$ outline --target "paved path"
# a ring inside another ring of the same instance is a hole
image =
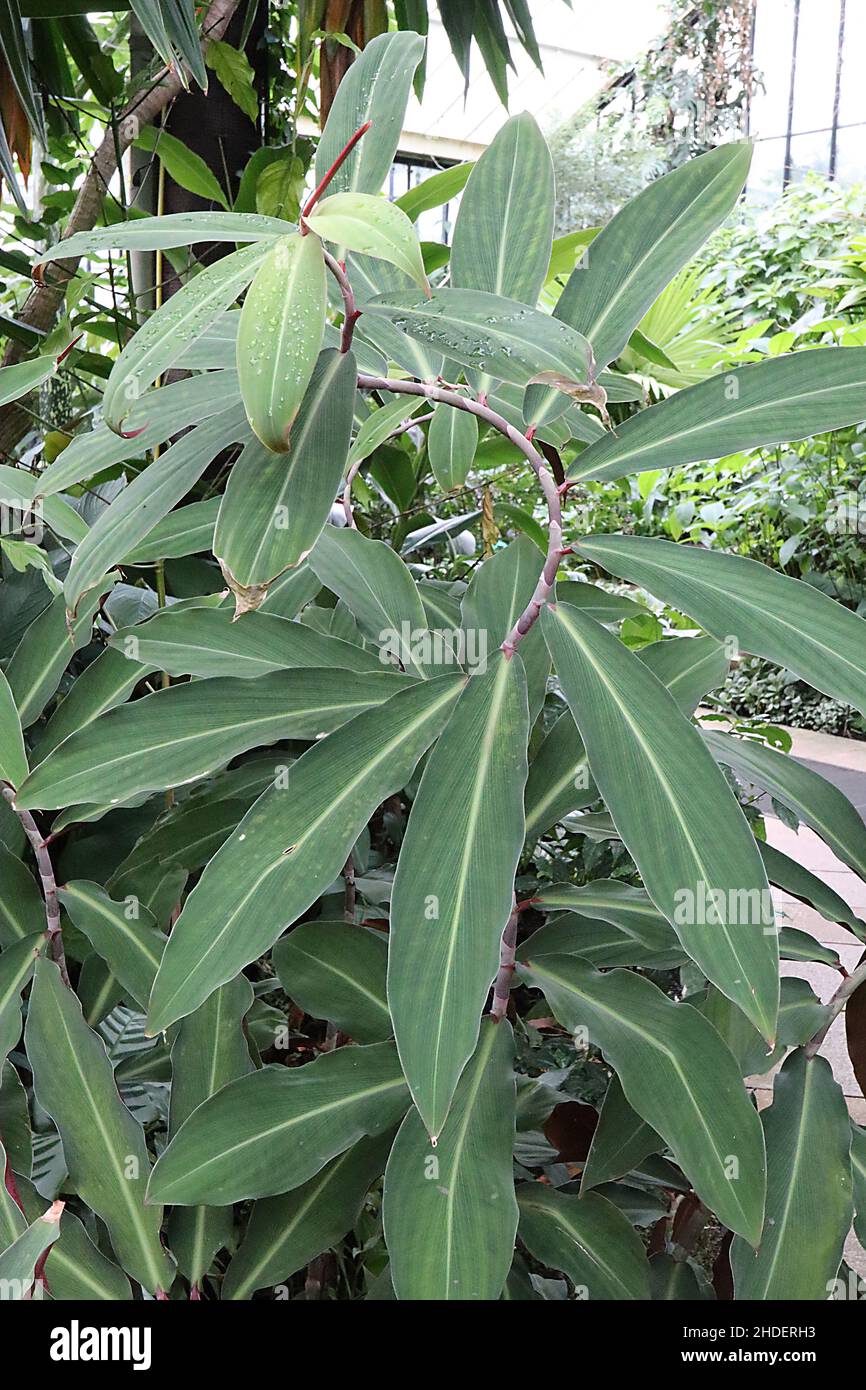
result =
[[[814,732],[791,729],[792,755],[841,789],[866,821],[866,742],[836,738]],[[866,885],[834,855],[815,833],[803,825],[796,834],[770,813],[765,818],[769,842],[821,878],[847,902],[857,915],[866,919]],[[836,950],[849,973],[861,958],[864,947],[845,928],[829,922],[814,910],[776,889],[772,890],[782,923],[800,928]],[[844,1018],[840,1016],[831,1029],[820,1052],[828,1059],[843,1090],[851,1114],[857,1123],[866,1125],[866,1102],[854,1076],[846,1048]],[[782,962],[782,974],[807,978],[818,996],[826,1002],[840,983],[838,972],[824,965],[799,962]],[[848,1262],[866,1278],[866,1255],[852,1235],[845,1250]],[[752,1079],[760,1108],[772,1101],[772,1073]]]

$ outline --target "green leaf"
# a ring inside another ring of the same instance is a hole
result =
[[[467,161],[436,172],[410,189],[395,200],[395,205],[401,208],[409,218],[414,223],[425,212],[448,203],[462,191],[474,166],[473,162]]]
[[[117,1265],[103,1254],[90,1238],[81,1222],[67,1207],[61,1217],[59,1238],[50,1248],[44,1271],[53,1299],[60,1301],[84,1300],[91,1301],[129,1301],[133,1298],[129,1282]],[[25,1178],[18,1174],[16,1180],[21,1202],[28,1219],[34,1220],[49,1209],[50,1205]]]
[[[517,1197],[520,1215],[519,1234],[530,1253],[544,1265],[560,1269],[568,1276],[582,1298],[610,1300],[649,1300],[649,1270],[642,1240],[627,1218],[609,1201],[594,1192],[578,1197],[562,1193],[539,1183],[524,1183],[517,1188]]]
[[[580,550],[597,564],[648,589],[669,604],[690,615],[703,628],[721,640],[732,635],[741,649],[765,658],[792,671],[815,688],[842,702],[866,711],[866,626],[864,620],[806,583],[783,575],[745,557],[647,538],[604,535],[580,540]]]
[[[305,168],[302,160],[296,156],[269,161],[257,176],[255,186],[255,209],[260,213],[294,222],[299,216],[304,193],[305,179]]]
[[[525,796],[526,845],[533,845],[541,834],[567,814],[584,807],[599,799],[599,793],[590,775],[585,748],[570,711],[566,710],[551,728],[530,764]]]
[[[304,1184],[283,1195],[258,1201],[255,1205],[242,1244],[230,1263],[221,1291],[222,1300],[248,1300],[257,1289],[275,1285],[303,1267],[325,1250],[339,1242],[356,1224],[370,1186],[382,1174],[393,1135],[386,1132],[370,1138],[363,1138],[335,1158]]]
[[[528,709],[522,661],[497,653],[483,674],[475,675],[468,683],[446,727],[428,759],[404,835],[392,892],[388,979],[388,998],[401,1060],[416,1105],[430,1136],[440,1135],[460,1076],[476,1046],[481,1012],[499,963],[500,938],[512,911],[514,874],[524,841],[523,795],[527,772]],[[419,980],[423,981],[427,1006],[418,1008]]]
[[[8,1246],[0,1255],[0,1285],[4,1290],[4,1298],[23,1300],[27,1298],[32,1290],[35,1267],[44,1253],[60,1236],[60,1219],[65,1203],[57,1201]]]
[[[62,982],[57,965],[43,958],[37,964],[25,1032],[26,1047],[38,1102],[54,1120],[61,1137],[70,1180],[76,1192],[106,1223],[115,1252],[123,1267],[150,1292],[168,1288],[173,1275],[159,1241],[160,1208],[144,1205],[144,1191],[150,1166],[143,1130],[120,1100],[104,1044],[85,1024],[77,998]]]
[[[35,933],[45,931],[45,913],[43,901],[33,876],[18,856],[0,842],[0,945],[5,949]]]
[[[171,1092],[168,1133],[172,1138],[195,1109],[228,1083],[251,1072],[253,1066],[243,1029],[243,1021],[253,1002],[252,987],[242,975],[222,987],[181,1023],[171,1050]],[[178,1208],[171,1214],[168,1230],[169,1245],[183,1274],[194,1284],[198,1284],[207,1272],[217,1251],[232,1240],[233,1223],[231,1210],[199,1206]]]
[[[215,525],[221,501],[220,497],[212,497],[205,501],[197,502],[176,508],[154,525],[144,538],[122,559],[125,565],[153,564],[162,559],[177,558],[212,550]]]
[[[484,291],[534,306],[546,276],[551,250],[554,214],[554,170],[547,143],[533,116],[526,111],[507,120],[473,168],[462,197],[454,227],[451,257],[451,283],[455,288]]]
[[[404,212],[395,204],[369,193],[336,193],[320,202],[305,219],[309,227],[324,240],[356,252],[390,262],[423,288],[428,287],[420,246],[412,224]]]
[[[567,883],[544,888],[536,900],[542,910],[565,909],[569,915],[553,921],[533,934],[520,948],[520,958],[534,958],[540,954],[577,954],[600,966],[637,965],[660,969],[676,968],[684,963],[685,953],[670,925],[643,890],[632,888],[617,880],[596,880],[579,888]]]
[[[97,597],[90,599],[68,628],[64,597],[59,594],[27,628],[6,669],[6,675],[24,729],[34,723],[55,691],[72,656],[89,642]],[[106,590],[112,585],[106,579]]]
[[[353,355],[326,348],[319,356],[292,430],[288,454],[272,452],[256,440],[250,442],[232,468],[220,509],[213,544],[214,553],[238,600],[239,613],[258,605],[270,582],[284,571],[297,565],[310,553],[326,522],[345,468],[354,411],[357,369]]]
[[[447,492],[463,486],[475,456],[478,440],[478,422],[475,416],[465,411],[441,403],[435,406],[428,434],[428,454],[433,474],[440,489]]]
[[[369,343],[388,361],[393,361],[418,380],[427,381],[440,375],[444,366],[444,355],[410,337],[380,315],[372,316],[366,312],[371,301],[380,294],[414,293],[411,281],[403,272],[383,261],[355,254],[349,254],[347,271],[361,315],[353,340],[357,354],[364,343]],[[404,398],[406,416],[412,412],[411,398]],[[423,403],[423,398],[415,398],[415,409]]]
[[[521,385],[534,381],[544,382],[579,400],[600,400],[594,380],[590,346],[580,334],[542,312],[506,298],[472,289],[435,289],[429,299],[415,294],[381,294],[366,303],[365,313],[384,317],[399,329],[464,366],[473,367],[496,378]]]
[[[604,1099],[581,1178],[581,1194],[604,1183],[616,1180],[635,1170],[647,1157],[663,1148],[663,1142],[656,1132],[631,1107],[625,1097],[618,1076],[614,1073]]]
[[[208,89],[207,73],[197,21],[195,0],[180,0],[180,3],[164,5],[163,12],[166,27],[174,45],[204,92]],[[217,45],[210,39],[209,50]]]
[[[420,677],[435,673],[430,656],[424,649],[424,640],[428,635],[424,610],[413,579],[405,564],[391,547],[384,542],[370,539],[354,529],[328,526],[322,532],[309,560],[321,583],[343,600],[357,620],[363,632],[378,645],[383,663],[395,660],[408,672]]]
[[[661,1135],[699,1195],[724,1224],[757,1247],[764,1214],[765,1158],[760,1122],[745,1089],[735,1059],[712,1026],[691,1005],[675,1003],[646,979],[622,969],[602,974],[576,958],[552,955],[520,970],[529,983],[542,990],[560,1022],[595,1043],[618,1074],[628,1104]]]
[[[113,564],[119,562],[194,486],[218,452],[246,434],[246,425],[239,407],[233,404],[228,410],[205,421],[179,439],[120,492],[113,502],[100,513],[87,535],[77,548],[64,583],[64,591],[68,612],[75,614],[83,596],[101,581]]]
[[[272,959],[283,989],[309,1016],[327,1020],[359,1043],[378,1042],[391,1037],[392,1029],[386,996],[387,944],[381,933],[343,922],[318,920],[301,924],[274,946]]]
[[[206,51],[206,65],[213,70],[220,83],[238,107],[255,123],[258,117],[258,100],[255,87],[255,75],[245,54],[225,41],[211,41]]]
[[[99,884],[80,880],[67,882],[58,892],[59,898],[74,924],[90,942],[96,952],[106,963],[112,974],[137,1003],[145,1009],[167,939],[156,927],[152,914],[139,901],[114,902]]]
[[[584,481],[617,478],[656,467],[669,468],[694,461],[719,458],[738,451],[801,439],[859,422],[866,416],[866,348],[852,347],[800,352],[767,359],[711,378],[680,391],[637,414],[582,452],[568,470],[568,478]]]
[[[136,148],[155,153],[173,182],[203,200],[217,203],[228,212],[229,206],[224,192],[215,176],[204,160],[180,140],[173,136],[164,127],[144,126],[133,143]]]
[[[864,1238],[866,1234],[866,1131],[852,1123],[851,1132],[851,1157],[854,1201],[856,1210],[854,1229],[858,1240],[862,1247],[866,1242]]]
[[[771,793],[773,797],[795,811],[802,821],[817,833],[841,860],[862,879],[866,880],[866,828],[860,815],[848,798],[831,782],[796,759],[750,739],[743,739],[721,732],[705,730],[703,736],[713,756],[740,776]]]
[[[147,1200],[187,1205],[203,1202],[222,1205],[250,1198],[274,1195],[300,1187],[329,1161],[365,1135],[375,1136],[392,1127],[403,1115],[410,1100],[393,1043],[385,1042],[365,1047],[342,1047],[302,1067],[269,1066],[229,1083],[198,1107],[182,1126],[154,1167]]]
[[[272,253],[271,246],[281,244],[264,242],[248,246],[219,260],[196,275],[155,312],[130,340],[114,364],[103,395],[103,414],[106,424],[117,433],[122,433],[134,404],[161,374],[167,371],[188,348],[237,299]]]
[[[590,340],[598,364],[603,367],[620,355],[631,334],[667,283],[689,262],[709,235],[731,212],[743,188],[751,160],[752,142],[744,141],[725,144],[696,159],[691,160],[651,184],[628,203],[593,239],[585,264],[574,269],[554,313]]]
[[[229,609],[167,609],[155,614],[143,624],[117,632],[110,640],[110,645],[135,660],[177,676],[257,678],[280,670],[311,667],[388,674],[377,654],[342,639],[319,632],[302,623],[267,612],[248,613],[236,624]]]
[[[813,907],[828,920],[845,925],[863,940],[866,933],[866,925],[833,888],[802,865],[764,841],[759,841],[758,845],[770,883]]]
[[[529,538],[522,536],[494,554],[490,559],[476,569],[462,601],[462,625],[468,666],[481,665],[488,653],[495,653],[530,604],[537,582],[540,567],[536,550]],[[526,672],[530,723],[534,723],[543,702],[550,661],[540,630],[530,629],[520,646],[520,657]]]
[[[692,638],[672,638],[648,644],[636,652],[640,659],[667,688],[684,714],[691,715],[706,694],[724,684],[728,670],[728,660],[724,646],[713,637],[703,636]]]
[[[21,807],[43,807],[109,800],[118,804],[146,790],[158,790],[192,781],[250,748],[285,738],[313,739],[340,726],[362,711],[390,699],[407,682],[397,673],[342,673],[338,680],[331,670],[308,668],[265,675],[253,681],[224,677],[172,686],[110,711],[68,738],[34,770],[20,792]]]
[[[235,371],[211,371],[148,392],[132,407],[126,421],[131,438],[120,437],[105,425],[79,435],[39,477],[38,494],[47,499],[126,460],[139,457],[174,434],[223,411],[241,399]]]
[[[373,411],[364,419],[349,452],[347,463],[350,467],[365,460],[407,420],[418,410],[423,401],[421,397],[411,398],[399,397]]]
[[[21,1004],[21,993],[31,978],[37,959],[45,943],[45,932],[41,931],[5,946],[0,954],[0,1068],[4,1064],[8,1055],[20,1040],[22,1027]]]
[[[33,264],[40,265],[53,260],[97,256],[110,250],[135,251],[171,250],[205,241],[266,242],[286,235],[287,229],[285,220],[258,215],[227,212],[185,212],[155,217],[142,217],[79,233],[61,240],[35,258]]]
[[[312,746],[255,804],[211,861],[185,905],[172,934],[152,993],[149,1026],[154,1035],[196,1008],[217,987],[271,947],[277,936],[317,899],[339,872],[362,828],[376,807],[408,781],[420,756],[441,729],[462,686],[460,677],[444,677],[403,690],[379,708],[360,715],[335,735]]]
[[[316,236],[295,234],[277,240],[256,272],[242,307],[237,342],[237,365],[243,399],[249,422],[261,442],[274,452],[285,453],[289,448],[289,434],[312,376],[322,343],[326,303],[325,268],[321,244]]]
[[[379,35],[366,44],[360,56],[354,61],[337,89],[316,153],[315,182],[319,184],[355,132],[369,120],[372,130],[360,140],[328,185],[330,193],[347,192],[378,194],[383,187],[395,155],[403,125],[413,75],[424,53],[424,39],[417,33],[406,31]]]
[[[0,672],[0,779],[17,788],[26,777],[28,772],[28,763],[20,720],[11,689],[5,675]]]
[[[612,593],[588,582],[577,580],[559,580],[556,586],[557,602],[566,602],[570,605],[578,608],[588,616],[601,623],[612,625],[629,618],[645,616],[648,611],[645,606],[624,595]]]
[[[790,1055],[775,1081],[773,1105],[761,1113],[767,1147],[768,1175],[766,1218],[757,1255],[737,1239],[730,1250],[737,1298],[776,1301],[827,1300],[837,1274],[852,1218],[851,1129],[844,1097],[825,1057],[807,1059],[801,1050]]]
[[[763,865],[745,818],[693,725],[681,714],[673,698],[650,671],[615,636],[570,605],[559,604],[542,612],[542,627],[565,694],[585,744],[592,773],[620,835],[635,860],[651,899],[672,924],[685,950],[719,989],[737,1004],[769,1041],[774,1038],[778,996],[778,955],[770,901]]]
[[[383,1222],[393,1284],[398,1299],[416,1301],[493,1301],[499,1298],[512,1262],[518,1217],[512,1171],[515,1119],[514,1043],[511,1028],[505,1020],[484,1019],[477,1046],[460,1079],[447,1120],[434,1150],[417,1110],[409,1111],[399,1131],[386,1168],[383,1202]]]
[[[57,371],[57,360],[51,356],[44,356],[25,362],[0,368],[0,407],[20,398],[39,386]]]

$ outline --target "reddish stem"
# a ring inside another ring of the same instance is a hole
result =
[[[372,122],[367,120],[352,136],[344,148],[330,167],[303,207],[301,214],[301,232],[305,234],[304,220],[310,213],[324,192],[333,177],[342,165],[355,146],[371,126]]]
[[[343,321],[340,350],[343,354],[351,349],[354,327],[361,312],[357,309],[353,291],[343,266],[323,247],[325,264],[337,282],[343,301],[344,323]]]
[[[515,963],[516,943],[519,915],[519,909],[516,900],[503,932],[500,950],[500,965],[494,986],[491,1017],[498,1022],[506,1015]]]
[[[539,480],[547,503],[549,519],[547,557],[531,601],[501,645],[506,658],[510,658],[538,618],[543,606],[552,596],[562,551],[562,514],[559,490],[544,458],[527,437],[481,400],[476,401],[434,384],[358,375],[358,389],[383,391],[423,396],[436,402],[441,402],[474,415],[499,432],[518,448],[530,464]]]
[[[34,853],[43,892],[47,926],[48,951],[58,966],[64,983],[70,985],[61,933],[60,914],[56,882],[47,844],[30,813],[17,807],[15,803],[15,791],[9,784],[3,784],[2,795],[17,816]]]

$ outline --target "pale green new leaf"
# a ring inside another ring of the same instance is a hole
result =
[[[623,969],[602,974],[574,957],[550,956],[521,969],[528,982],[542,990],[561,1024],[588,1034],[618,1074],[628,1104],[664,1139],[698,1194],[724,1224],[757,1247],[763,1222],[765,1187],[765,1154],[760,1122],[743,1085],[735,1059],[712,1026],[691,1005],[675,1003],[648,980]]]
[[[322,239],[341,247],[388,262],[396,266],[423,288],[427,286],[421,248],[412,224],[402,209],[378,196],[354,192],[336,193],[320,202],[305,219],[309,227]]]
[[[36,1098],[58,1126],[71,1183],[79,1197],[105,1221],[116,1254],[123,1267],[151,1293],[169,1287],[172,1277],[171,1267],[159,1243],[160,1207],[144,1205],[144,1192],[150,1167],[143,1131],[119,1097],[104,1044],[85,1024],[77,998],[64,984],[56,964],[44,958],[37,963],[25,1033],[27,1056],[32,1067]]]
[[[860,422],[866,414],[866,347],[820,349],[769,358],[711,378],[676,393],[631,418],[581,453],[568,470],[568,478],[582,481],[612,479],[658,467],[668,468],[696,461],[719,458],[738,451],[797,440]]]
[[[149,1028],[154,1035],[196,1008],[211,992],[272,946],[278,935],[317,899],[339,873],[359,833],[376,807],[408,781],[420,757],[443,726],[464,682],[457,676],[417,684],[354,719],[340,731],[312,747],[260,797],[210,863],[187,901],[170,939],[151,997]]]
[[[790,1054],[775,1082],[773,1105],[762,1112],[767,1152],[768,1175],[766,1220],[757,1255],[741,1240],[733,1241],[731,1256],[737,1299],[766,1301],[822,1301],[828,1298],[839,1268],[853,1213],[850,1148],[851,1128],[844,1097],[827,1060],[819,1055],[807,1061],[803,1050]]]
[[[564,691],[586,747],[592,773],[620,835],[637,864],[649,896],[674,927],[686,951],[716,985],[743,1010],[770,1042],[774,1038],[778,999],[778,943],[764,918],[769,891],[763,866],[747,822],[696,729],[677,707],[673,698],[646,666],[606,629],[568,605],[560,604],[542,612],[542,627]],[[714,906],[709,914],[698,905],[708,899]]]
[[[315,236],[296,233],[276,241],[261,264],[257,267],[241,311],[237,342],[237,367],[243,401],[252,430],[265,446],[276,453],[284,453],[290,448],[290,432],[315,367],[323,340],[326,301],[325,266],[321,243]]]
[[[363,1138],[335,1158],[305,1183],[286,1194],[258,1201],[255,1205],[242,1244],[230,1263],[221,1291],[222,1300],[248,1300],[257,1289],[275,1285],[306,1265],[323,1251],[338,1243],[357,1221],[370,1186],[382,1173],[392,1141],[392,1133],[386,1132],[372,1137]]]
[[[407,420],[416,412],[424,402],[422,397],[408,398],[400,396],[371,412],[363,421],[349,452],[347,463],[351,466],[363,462]]]
[[[416,1105],[430,1136],[440,1135],[460,1075],[476,1047],[481,1012],[499,961],[500,939],[511,912],[514,874],[524,841],[523,795],[527,772],[528,712],[524,672],[520,659],[497,653],[484,673],[472,677],[427,762],[404,836],[392,892],[388,977],[388,998],[401,1060]],[[418,1008],[418,981],[425,981],[425,1008]]]
[[[514,1041],[509,1023],[488,1018],[482,1023],[478,1044],[460,1079],[447,1120],[434,1150],[418,1111],[410,1110],[399,1129],[386,1169],[383,1199],[383,1220],[393,1286],[398,1299],[414,1301],[491,1301],[499,1298],[511,1265],[518,1218],[512,1172],[515,1120]]]
[[[393,1043],[385,1042],[365,1047],[345,1046],[301,1067],[269,1066],[229,1083],[198,1107],[181,1127],[153,1169],[148,1200],[186,1205],[202,1202],[223,1205],[250,1198],[274,1195],[300,1187],[329,1161],[362,1138],[391,1128],[403,1116],[410,1100]]]
[[[520,1217],[519,1234],[530,1253],[544,1265],[560,1269],[569,1277],[580,1297],[595,1300],[649,1300],[649,1269],[642,1240],[627,1218],[609,1201],[595,1193],[578,1196],[561,1193],[538,1182],[519,1185],[517,1195]]]
[[[256,440],[249,442],[232,469],[220,508],[212,549],[238,599],[239,612],[257,605],[272,580],[287,569],[297,566],[309,554],[325,525],[344,472],[353,417],[357,369],[353,354],[327,349],[320,354],[292,429],[288,453],[275,453]]]
[[[103,413],[106,424],[120,434],[134,404],[157,378],[171,367],[187,347],[205,331],[242,293],[271,253],[269,242],[248,246],[217,261],[196,275],[154,313],[127,344],[114,365],[103,395]]]
[[[195,780],[250,748],[286,738],[313,739],[340,726],[364,710],[386,701],[409,681],[398,673],[335,673],[327,669],[303,668],[267,674],[253,681],[226,677],[175,685],[109,711],[67,738],[33,771],[19,794],[21,806],[42,808],[108,800],[119,803],[144,791],[161,789]]]
[[[473,161],[468,161],[438,171],[410,189],[395,200],[395,205],[401,208],[413,223],[424,212],[448,203],[462,191],[474,167]]]
[[[274,946],[272,959],[284,991],[311,1017],[327,1020],[356,1041],[364,1043],[381,1041],[391,1037],[393,1031],[386,996],[387,940],[380,933],[345,922],[318,920],[301,924]]]

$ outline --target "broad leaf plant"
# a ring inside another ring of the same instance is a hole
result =
[[[2,468],[3,492],[43,521],[42,561],[53,596],[22,635],[0,680],[2,1157],[0,1273],[56,1298],[254,1297],[303,1288],[303,1270],[354,1229],[355,1297],[469,1301],[537,1297],[549,1277],[589,1300],[713,1296],[675,1210],[716,1234],[740,1299],[825,1299],[834,1291],[852,1221],[866,1222],[866,1145],[819,1045],[865,976],[859,965],[824,1006],[801,978],[780,978],[780,959],[841,964],[833,952],[774,919],[772,883],[865,941],[866,926],[830,888],[764,840],[736,793],[737,777],[789,807],[866,880],[866,828],[840,791],[765,742],[698,723],[695,707],[724,677],[732,642],[866,713],[866,623],[815,589],[743,557],[636,536],[563,533],[563,501],[586,484],[830,432],[866,418],[866,348],[828,348],[776,357],[708,379],[611,420],[607,406],[641,396],[615,365],[626,348],[659,355],[635,326],[736,204],[749,171],[750,144],[728,143],[653,182],[588,243],[550,311],[554,193],[551,156],[532,116],[511,117],[468,175],[446,268],[430,272],[407,210],[381,196],[424,40],[407,31],[371,41],[340,86],[317,151],[316,184],[297,223],[224,211],[139,218],[61,241],[41,259],[229,243],[130,335],[107,380],[100,422],[40,472]],[[443,492],[463,487],[481,444],[495,438],[536,477],[547,525],[492,550],[463,585],[432,579],[412,549],[372,536],[358,499],[374,451],[409,431]],[[618,846],[635,873],[575,883],[532,874],[533,855],[554,863],[561,828]],[[125,571],[192,556],[222,572],[207,593],[135,606]],[[607,1087],[579,1153],[549,1121],[577,1104],[565,1081],[579,1057]],[[616,629],[651,596],[688,618],[691,632],[633,651]],[[65,365],[43,357],[0,373],[0,398],[16,398]],[[69,492],[136,460],[101,511],[75,509]],[[760,1115],[745,1079],[781,1061],[771,1105]],[[443,201],[465,174],[412,190],[409,212]],[[221,491],[189,501],[217,457]],[[99,654],[82,668],[75,655],[96,640]]]

